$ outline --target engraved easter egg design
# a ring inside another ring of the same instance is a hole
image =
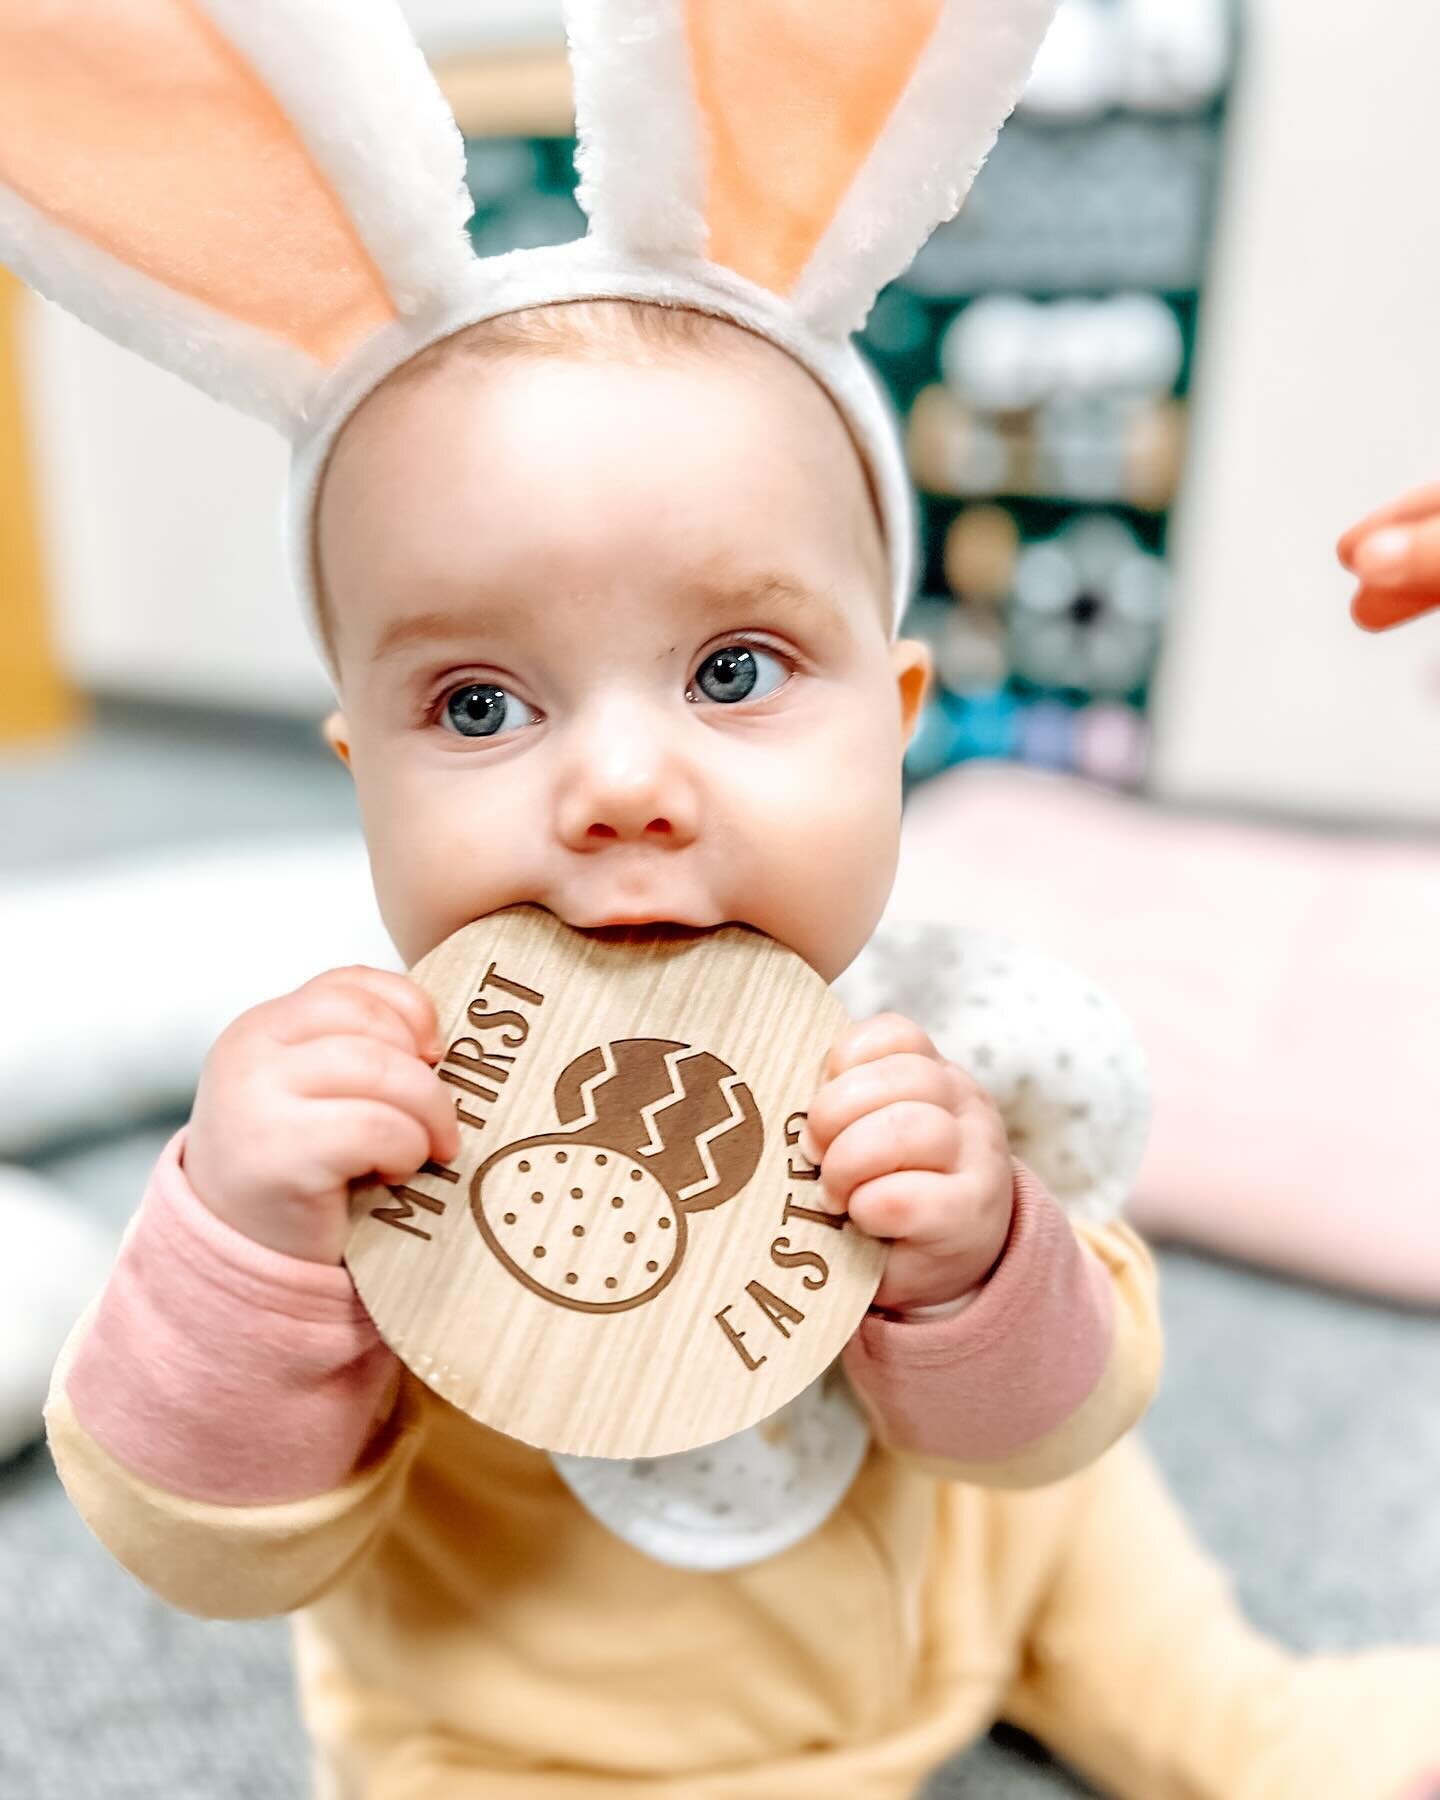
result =
[[[720,1206],[743,1188],[758,1167],[764,1130],[753,1095],[734,1070],[713,1054],[674,1040],[628,1039],[586,1050],[563,1069],[553,1090],[557,1119],[569,1129],[532,1137],[500,1148],[477,1169],[471,1185],[471,1210],[484,1239],[501,1264],[534,1294],[567,1308],[598,1313],[627,1310],[653,1299],[675,1279],[690,1242],[691,1215]]]

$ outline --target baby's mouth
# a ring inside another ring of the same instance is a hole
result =
[[[626,943],[673,942],[700,938],[716,928],[674,921],[648,918],[613,918],[594,924],[573,926],[583,935],[602,942]]]

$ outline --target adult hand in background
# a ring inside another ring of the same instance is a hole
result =
[[[1352,617],[1364,629],[1378,633],[1440,607],[1440,482],[1410,491],[1356,523],[1340,538],[1337,549],[1340,560],[1362,583],[1351,602]]]

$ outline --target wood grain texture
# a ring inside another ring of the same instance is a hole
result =
[[[413,975],[436,1001],[446,1052],[437,1072],[454,1089],[463,1147],[450,1166],[429,1165],[404,1185],[357,1189],[347,1260],[360,1295],[395,1353],[440,1395],[486,1425],[545,1450],[610,1457],[660,1456],[720,1440],[773,1413],[829,1366],[859,1324],[879,1284],[885,1249],[826,1208],[815,1171],[795,1143],[829,1047],[846,1020],[840,1004],[803,960],[751,930],[582,935],[533,907],[516,907],[464,928],[418,964]]]

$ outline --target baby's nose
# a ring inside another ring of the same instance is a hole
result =
[[[670,821],[663,817],[656,817],[647,821],[637,830],[638,820],[633,823],[623,820],[619,826],[604,820],[593,820],[586,828],[586,838],[597,840],[643,837],[667,838],[674,836],[674,828]]]
[[[586,759],[563,784],[558,807],[559,834],[569,848],[593,852],[613,843],[647,843],[661,849],[682,847],[693,842],[697,834],[699,806],[693,780],[674,760],[638,742],[611,746],[609,751]]]

